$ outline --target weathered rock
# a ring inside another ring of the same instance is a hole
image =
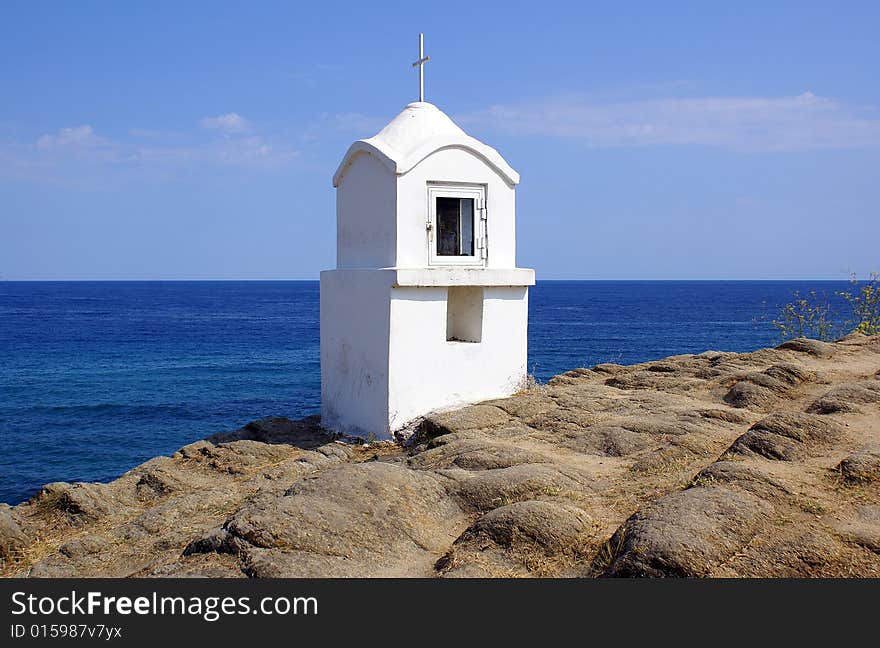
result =
[[[596,372],[590,369],[584,368],[576,368],[576,369],[565,372],[551,378],[548,384],[553,386],[566,385],[577,385],[583,383],[583,379],[593,376]]]
[[[209,436],[206,440],[215,444],[246,440],[274,444],[289,444],[302,449],[314,449],[329,443],[333,440],[334,436],[328,433],[320,427],[320,417],[312,416],[299,420],[293,420],[283,417],[270,417],[254,421],[231,433],[220,433]]]
[[[589,515],[574,505],[540,501],[523,501],[494,509],[479,519],[465,534],[472,535],[485,535],[501,546],[510,546],[519,542],[534,544],[551,553],[565,551],[580,541],[585,533],[591,530],[592,521]]]
[[[790,386],[796,386],[808,382],[814,381],[816,377],[815,373],[798,364],[792,363],[778,363],[765,370],[765,374]]]
[[[618,457],[630,455],[646,449],[654,444],[648,433],[617,426],[611,427],[600,427],[592,431],[596,434],[597,447],[604,455]]]
[[[595,526],[589,515],[572,503],[531,500],[502,506],[482,516],[457,539],[450,550],[435,563],[435,570],[445,578],[549,576],[557,576],[563,573],[577,573],[579,564],[586,560],[588,549],[594,545]]]
[[[762,430],[750,430],[739,437],[729,448],[728,453],[737,454],[746,454],[751,452],[771,460],[793,461],[805,456],[802,446],[794,441],[785,437]]]
[[[538,391],[534,393],[525,393],[509,398],[492,401],[485,403],[504,410],[509,416],[517,418],[527,425],[538,425],[559,408],[556,402],[546,391]]]
[[[753,372],[746,374],[744,380],[767,389],[777,395],[782,395],[786,393],[789,387],[789,384],[764,372]]]
[[[836,424],[817,415],[797,412],[774,412],[753,425],[748,432],[742,435],[731,445],[728,452],[735,454],[752,452],[772,460],[793,461],[807,454],[815,446],[833,441],[843,435],[842,429]]]
[[[664,497],[630,517],[615,533],[609,542],[614,554],[611,563],[605,571],[606,576],[695,577],[707,575],[713,567],[731,556],[751,540],[772,512],[772,506],[753,495],[719,487],[697,487]]]
[[[723,398],[725,402],[737,408],[749,408],[762,409],[776,403],[776,395],[768,388],[747,380],[743,380],[733,385]]]
[[[839,425],[822,417],[810,414],[793,411],[783,412],[773,413],[754,424],[751,429],[766,431],[807,444],[827,443],[843,436],[843,430]]]
[[[861,411],[851,403],[833,396],[828,397],[824,396],[817,399],[810,404],[806,411],[809,413],[819,414],[823,415],[841,413],[852,413]]]
[[[520,464],[549,462],[553,459],[546,454],[524,448],[514,443],[495,441],[483,438],[459,437],[440,444],[436,444],[428,450],[418,453],[407,462],[414,469],[435,469],[456,466],[470,471],[504,468]],[[435,443],[456,435],[448,435],[434,439]]]
[[[183,556],[208,553],[218,553],[235,554],[240,550],[241,544],[236,536],[232,535],[225,528],[216,528],[211,530],[203,536],[192,541],[186,546],[182,553]]]
[[[874,447],[872,448],[865,448],[850,455],[844,459],[838,464],[837,469],[845,479],[851,482],[865,483],[880,481],[880,448]]]
[[[833,354],[833,345],[818,340],[805,338],[797,338],[780,344],[777,348],[804,353],[820,358],[830,358]]]
[[[630,455],[655,445],[654,440],[647,435],[636,432],[617,426],[594,426],[596,427],[578,428],[562,431],[558,435],[558,444],[562,447],[576,452],[595,455],[620,457]]]
[[[833,574],[842,574],[853,567],[857,558],[846,544],[837,541],[833,535],[823,528],[810,525],[798,532],[794,532],[772,539],[762,548],[765,554],[756,565],[770,572],[776,577],[788,578],[827,577]]]
[[[0,504],[0,559],[13,560],[29,543],[30,539],[21,527],[14,517],[9,506],[5,504]]]
[[[639,418],[633,417],[618,419],[615,421],[619,426],[636,433],[646,435],[659,435],[678,436],[696,433],[701,429],[690,422],[679,420],[673,420],[657,418]]]
[[[136,575],[142,577],[187,578],[246,578],[245,574],[241,570],[240,562],[237,556],[207,553],[201,554],[188,555],[175,562],[162,565],[157,565]]]
[[[608,374],[613,375],[627,370],[628,368],[622,365],[611,363],[601,363],[596,365],[592,368],[595,372]]]
[[[54,482],[44,486],[34,498],[35,505],[41,509],[65,514],[72,524],[83,524],[88,521],[93,521],[109,513],[114,505],[114,499],[112,495],[104,484]]]
[[[178,470],[172,459],[166,457],[157,457],[130,472],[134,475],[138,475],[135,484],[135,490],[138,498],[144,500],[153,500],[169,496],[174,493],[182,492],[192,485],[186,482],[185,472]]]
[[[303,452],[294,446],[279,444],[271,444],[248,440],[238,440],[215,445],[211,443],[187,446],[180,451],[183,456],[191,461],[199,463],[212,470],[237,475],[248,475],[268,462],[275,463]]]
[[[225,524],[226,531],[241,541],[239,547],[246,573],[268,575],[268,569],[276,576],[341,574],[354,575],[376,575],[382,573],[426,575],[433,564],[466,525],[464,514],[447,495],[441,479],[431,473],[410,470],[400,465],[382,462],[344,464],[298,482],[283,497],[258,498],[241,508]]]
[[[648,372],[667,373],[674,373],[681,370],[681,366],[673,362],[666,361],[668,362],[660,362],[649,364],[646,368]]]
[[[605,381],[605,385],[624,390],[650,390],[667,391],[677,393],[687,392],[700,384],[699,380],[693,378],[681,376],[676,373],[653,372],[645,370],[628,373],[623,373],[615,375]]]
[[[510,416],[501,408],[489,405],[476,405],[453,411],[430,415],[423,420],[416,433],[420,438],[430,438],[446,434],[463,431],[489,428],[505,424],[510,421]]]
[[[545,496],[554,496],[567,491],[580,490],[584,487],[577,480],[554,464],[525,464],[500,469],[461,474],[449,472],[443,473],[457,481],[450,488],[452,493],[461,501],[466,508],[479,511],[487,511],[516,502]]]
[[[716,485],[732,486],[741,489],[768,501],[790,495],[789,489],[780,481],[754,467],[741,462],[720,460],[711,464],[699,472],[694,479],[694,484],[703,486]]]
[[[812,413],[827,414],[842,412],[859,412],[857,405],[872,404],[880,403],[880,381],[870,380],[844,384],[833,388],[825,393],[810,405],[807,411]]]
[[[560,395],[557,408],[541,416],[522,421],[534,429],[556,433],[576,430],[581,430],[594,424],[597,418],[595,412],[585,404],[586,398],[581,393],[576,396],[565,392]]]
[[[73,539],[59,547],[59,552],[69,558],[77,559],[89,555],[99,554],[107,550],[112,546],[112,542],[105,536],[89,535]]]
[[[856,505],[852,517],[836,522],[836,530],[844,540],[862,546],[880,556],[880,505],[876,504]]]
[[[708,409],[704,410],[700,410],[696,413],[702,417],[708,419],[714,419],[730,423],[734,423],[738,424],[743,423],[747,420],[741,413],[735,411],[718,409]]]

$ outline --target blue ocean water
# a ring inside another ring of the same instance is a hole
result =
[[[295,418],[320,412],[318,282],[0,282],[0,501],[16,503],[29,497],[46,481],[109,480],[154,455],[171,453],[181,446],[215,432],[234,429],[251,420],[273,414]],[[772,325],[755,321],[790,300],[794,291],[831,293],[848,287],[847,282],[738,282],[560,281],[539,283],[530,292],[529,369],[540,380],[575,367],[604,362],[630,363],[710,349],[748,351],[778,342]]]

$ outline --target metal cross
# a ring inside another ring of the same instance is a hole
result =
[[[419,102],[424,102],[424,69],[423,67],[426,62],[430,60],[430,56],[424,56],[423,37],[423,33],[419,33],[419,60],[413,63],[412,67],[419,67]]]

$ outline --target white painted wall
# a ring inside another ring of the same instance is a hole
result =
[[[528,286],[534,284],[534,272],[515,266],[515,184],[520,178],[494,150],[468,136],[431,104],[411,104],[375,137],[352,144],[333,179],[337,192],[337,270],[321,272],[320,328],[321,332],[322,424],[329,429],[361,436],[385,437],[427,413],[512,394],[521,386],[526,375]],[[435,182],[486,186],[488,256],[485,268],[429,266],[428,229],[428,184]],[[464,287],[459,317],[467,320],[482,309],[482,334],[465,327],[463,337],[480,338],[480,342],[447,341],[449,287]]]
[[[353,158],[337,190],[337,268],[377,268],[395,266],[397,205],[396,200],[396,177],[380,160],[368,153],[361,153]]]
[[[451,286],[447,288],[446,309],[447,330],[446,335],[447,341],[457,341],[478,343],[482,341],[483,320],[484,288],[475,286]]]
[[[446,148],[433,153],[408,172],[397,179],[397,215],[396,266],[404,268],[428,266],[428,234],[425,224],[428,218],[427,187],[429,182],[447,182],[486,185],[488,244],[487,268],[512,268],[516,267],[515,252],[515,190],[500,174],[469,150],[458,148]]]
[[[512,394],[521,386],[526,374],[528,287],[483,286],[482,339],[479,343],[446,341],[448,286],[404,287],[394,286],[396,273],[392,270],[334,270],[321,273],[321,311],[322,424],[329,429],[365,437],[372,435],[384,438],[416,418],[427,413]]]
[[[512,394],[521,386],[526,376],[528,289],[524,287],[485,287],[484,292],[482,341],[478,343],[446,342],[446,287],[395,287],[391,292],[389,367],[389,429],[393,431],[402,427],[412,420],[427,413]]]
[[[394,276],[394,272],[375,270],[331,270],[320,273],[320,339],[322,426],[336,431],[367,437],[371,434],[388,437],[389,359],[389,305],[390,287]]]

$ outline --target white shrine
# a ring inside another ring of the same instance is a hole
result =
[[[427,413],[513,394],[526,380],[528,286],[534,285],[534,270],[515,267],[515,188],[520,178],[495,149],[469,136],[436,106],[423,101],[423,52],[420,34],[420,58],[415,64],[420,72],[420,101],[411,103],[375,136],[352,143],[332,179],[337,195],[337,268],[320,273],[320,333],[322,426],[335,431],[367,437],[387,438]]]

